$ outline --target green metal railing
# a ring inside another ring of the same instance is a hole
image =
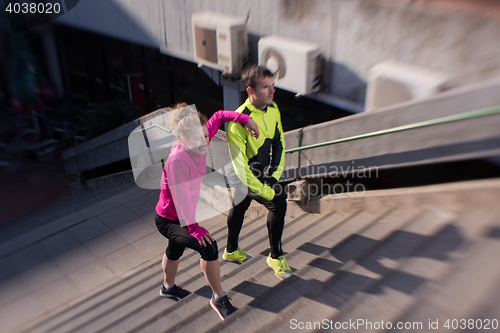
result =
[[[349,137],[300,147],[293,148],[285,150],[285,153],[292,153],[298,151],[306,150],[325,146],[367,138],[404,131],[413,129],[420,128],[470,119],[497,114],[500,114],[500,105],[497,106],[471,111],[463,113],[439,118],[415,123],[392,128]],[[116,139],[106,143],[64,159],[65,160],[69,160],[96,150],[121,140],[130,136],[128,135]],[[132,132],[130,135],[137,134],[154,127],[159,128],[171,134],[171,130],[170,130],[158,125],[152,125],[145,128]]]
[[[169,133],[172,131],[161,126],[155,124],[150,126],[149,126],[136,131],[134,131],[129,135],[123,136],[121,137],[106,143],[102,144],[98,146],[80,153],[76,154],[75,155],[64,159],[66,161],[88,153],[96,150],[106,146],[124,139],[129,137],[131,135],[141,133],[145,131],[154,127],[161,129]]]
[[[285,153],[292,153],[298,151],[306,150],[331,145],[346,142],[388,134],[419,128],[448,123],[492,115],[500,113],[500,105],[492,107],[476,110],[454,115],[434,119],[411,124],[378,131],[349,137],[316,144],[309,145],[285,150]]]
[[[161,126],[154,124],[153,125],[146,127],[137,131],[132,132],[131,135],[134,134],[136,134],[144,131],[154,127],[159,128],[169,133],[171,133],[171,130],[165,128]]]

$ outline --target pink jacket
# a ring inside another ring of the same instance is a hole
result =
[[[195,215],[196,207],[199,197],[201,185],[206,169],[206,155],[199,155],[193,152],[180,141],[172,147],[171,152],[166,161],[161,178],[161,191],[158,203],[156,207],[156,212],[161,216],[168,219],[184,221],[188,228],[189,233],[198,240],[202,238],[208,230],[199,226],[196,220]],[[207,122],[208,133],[210,142],[220,126],[224,123],[231,121],[238,122],[245,125],[250,118],[250,116],[231,111],[218,111]]]

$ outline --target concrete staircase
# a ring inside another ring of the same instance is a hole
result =
[[[421,323],[422,327],[407,331],[429,331],[429,322],[439,320],[439,331],[453,331],[442,328],[447,319],[500,319],[500,266],[497,261],[500,250],[500,211],[492,209],[500,196],[500,180],[495,180],[398,190],[378,191],[362,196],[336,195],[317,198],[306,207],[315,207],[316,213],[305,212],[303,207],[290,203],[283,239],[287,260],[295,275],[285,281],[278,280],[267,266],[265,259],[269,248],[265,213],[246,219],[240,238],[240,246],[255,257],[243,265],[220,261],[223,287],[239,311],[222,322],[209,305],[211,291],[199,267],[199,256],[193,251],[186,251],[181,261],[176,283],[193,293],[179,302],[159,297],[158,293],[162,278],[160,263],[139,267],[127,277],[93,294],[77,300],[27,328],[25,332],[286,332],[295,328],[301,331],[314,331],[348,322],[371,322],[372,326],[357,326],[356,332],[385,331],[388,327],[376,326],[382,321],[393,324],[392,331],[397,323]],[[226,216],[220,216],[207,221],[223,255],[226,237]]]

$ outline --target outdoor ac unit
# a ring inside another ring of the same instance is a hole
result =
[[[373,111],[419,98],[428,97],[446,89],[450,81],[450,77],[442,73],[411,65],[389,60],[380,63],[371,68],[368,73],[368,81],[365,111]]]
[[[244,63],[248,55],[248,37],[246,29],[246,20],[245,18],[207,11],[192,13],[192,21],[195,59],[199,64],[220,70],[229,74],[239,73],[243,70]]]
[[[297,95],[303,95],[316,92],[320,89],[322,77],[322,64],[320,56],[320,45],[313,43],[293,39],[275,35],[270,35],[260,39],[258,43],[259,65],[266,67],[275,74],[275,86],[281,89],[297,93]]]

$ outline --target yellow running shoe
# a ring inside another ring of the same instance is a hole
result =
[[[238,247],[235,251],[231,253],[227,252],[227,248],[224,250],[223,257],[224,260],[232,262],[238,262],[243,263],[249,260],[254,257],[251,256],[242,249]]]
[[[274,270],[275,274],[279,279],[283,280],[289,277],[293,274],[292,271],[288,265],[284,256],[282,255],[277,258],[279,259],[272,259],[270,253],[267,258],[267,262],[268,266]]]

